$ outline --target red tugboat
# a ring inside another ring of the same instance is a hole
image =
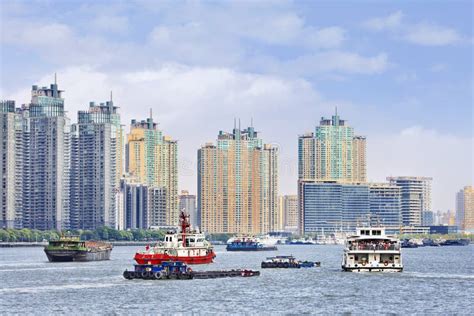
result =
[[[182,211],[181,210],[179,222],[180,220],[181,233],[168,232],[165,236],[164,241],[158,242],[155,246],[150,248],[148,247],[143,251],[137,252],[134,257],[135,261],[139,264],[145,264],[158,265],[165,261],[180,261],[189,264],[208,264],[213,262],[213,260],[216,256],[212,246],[205,238],[204,234],[193,231],[191,231],[189,221],[189,215]]]

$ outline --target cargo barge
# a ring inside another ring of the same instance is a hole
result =
[[[113,246],[110,243],[97,241],[81,241],[78,236],[61,236],[59,240],[55,241],[50,241],[48,245],[44,249],[49,261],[52,262],[88,261],[92,261],[109,260]]]
[[[194,271],[183,262],[169,261],[165,261],[158,265],[144,264],[136,264],[133,271],[124,270],[123,277],[128,280],[136,279],[151,280],[164,280],[177,279],[181,280],[192,279],[207,279],[231,277],[248,277],[259,276],[261,272],[257,271],[244,269],[213,271]]]
[[[277,256],[275,257],[269,257],[261,263],[261,268],[299,268],[305,268],[320,267],[320,262],[302,261],[298,260],[292,256]]]

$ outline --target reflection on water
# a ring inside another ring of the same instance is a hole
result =
[[[223,246],[216,246],[217,260],[213,265],[193,266],[194,270],[243,268],[260,269],[260,263],[266,256],[283,255],[292,255],[301,260],[321,261],[321,268],[305,269],[264,269],[260,277],[198,280],[148,281],[123,279],[122,272],[133,265],[132,257],[138,247],[115,247],[110,261],[86,262],[49,263],[41,248],[0,248],[0,313],[61,314],[72,312],[76,314],[158,314],[182,313],[287,314],[343,313],[366,314],[394,313],[399,314],[468,314],[472,310],[471,301],[474,294],[474,284],[473,245],[465,247],[430,247],[402,250],[405,272],[395,274],[357,274],[341,272],[342,246],[301,246],[279,246],[278,252],[226,252]]]

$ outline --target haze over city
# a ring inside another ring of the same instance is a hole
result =
[[[280,146],[280,194],[295,194],[297,177],[297,135],[314,130],[322,116],[329,117],[336,111],[360,135],[367,136],[367,169],[369,181],[385,181],[386,176],[433,176],[433,210],[454,209],[454,193],[473,180],[472,3],[467,1],[426,3],[422,2],[385,2],[381,5],[367,1],[363,9],[357,2],[276,2],[272,3],[228,2],[168,2],[142,1],[131,2],[81,1],[61,2],[11,1],[2,5],[1,95],[20,104],[29,102],[32,84],[49,85],[57,72],[59,89],[64,89],[65,107],[71,120],[77,122],[77,111],[86,109],[90,101],[103,102],[110,99],[110,90],[127,130],[132,118],[140,120],[147,117],[150,108],[163,133],[179,140],[179,188],[196,193],[196,152],[203,143],[215,141],[219,130],[232,131],[235,118],[240,118],[243,129],[252,123],[266,142]]]

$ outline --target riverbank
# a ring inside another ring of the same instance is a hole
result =
[[[49,242],[0,242],[0,248],[26,247],[44,247],[49,244],[47,243]],[[110,242],[114,247],[119,246],[140,246],[153,245],[158,241],[113,241],[111,242]]]

